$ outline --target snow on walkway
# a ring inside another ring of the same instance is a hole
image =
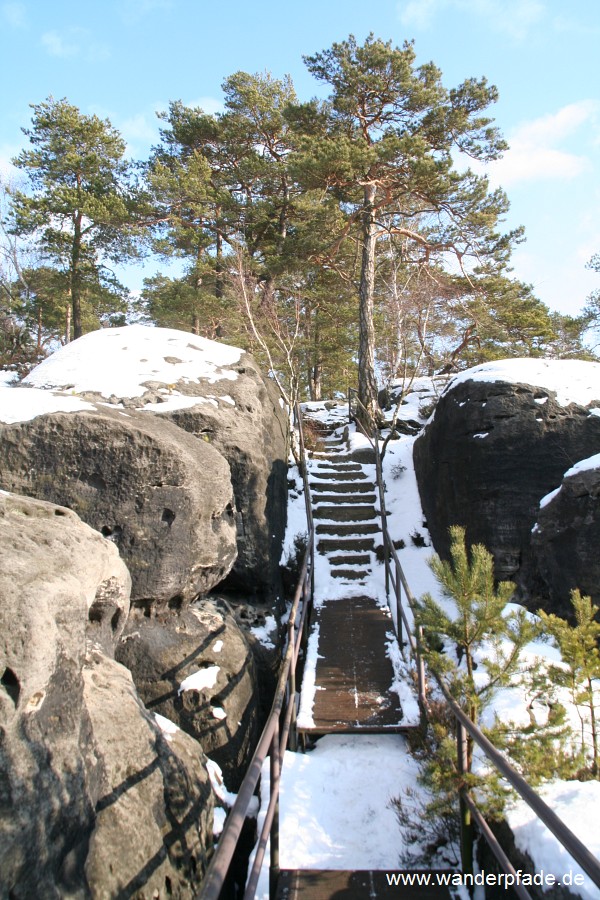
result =
[[[391,802],[416,782],[417,764],[407,749],[405,737],[397,735],[327,735],[317,742],[315,749],[305,754],[286,752],[285,756],[280,799],[280,866],[285,869],[392,870],[401,868],[401,856],[406,847],[398,821]],[[268,849],[256,896],[260,900],[268,900]],[[268,763],[264,766],[261,781],[261,797],[268,797],[269,774]],[[259,829],[264,817],[259,815]]]

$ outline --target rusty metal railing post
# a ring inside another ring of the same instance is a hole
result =
[[[276,790],[277,795],[270,832],[270,854],[269,885],[270,897],[275,897],[280,868],[279,841],[279,784],[281,765],[279,745],[279,723],[277,722],[272,738],[270,760],[270,771],[271,797]]]
[[[473,874],[473,855],[474,835],[471,811],[465,797],[467,790],[467,785],[465,780],[469,770],[468,757],[468,740],[467,733],[462,723],[457,718],[456,723],[457,755],[458,770],[461,776],[461,784],[459,790],[460,834],[461,861],[463,874]]]
[[[291,704],[291,711],[289,737],[289,749],[295,752],[298,746],[297,733],[296,687],[296,657],[293,653],[290,665],[288,683],[288,703]],[[296,639],[293,622],[288,621],[288,641],[293,644]],[[301,634],[297,637],[301,641]]]
[[[404,646],[403,631],[403,613],[401,592],[402,588],[399,567],[399,563],[396,556],[394,560],[395,568],[395,592],[396,594],[397,638],[401,650]]]

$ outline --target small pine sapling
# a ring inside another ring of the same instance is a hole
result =
[[[496,586],[494,581],[493,558],[484,545],[473,545],[468,552],[465,542],[465,530],[458,525],[450,528],[451,545],[449,562],[433,556],[430,564],[444,596],[454,601],[457,616],[452,617],[427,593],[421,600],[418,618],[426,638],[426,658],[433,672],[444,681],[471,720],[477,724],[482,709],[488,706],[497,690],[509,685],[512,675],[517,671],[521,649],[536,636],[538,629],[524,609],[505,610],[515,590],[512,582],[501,582]],[[456,661],[444,650],[455,647]],[[472,746],[469,753],[469,765],[472,760]]]
[[[581,730],[581,749],[584,756],[588,753],[585,734],[585,718],[580,711],[582,707],[586,710],[591,734],[592,759],[590,769],[591,774],[596,778],[600,777],[600,753],[598,729],[598,693],[600,689],[600,652],[598,646],[600,638],[600,624],[597,620],[598,607],[592,604],[591,597],[584,595],[578,590],[573,590],[570,595],[575,617],[575,625],[553,614],[548,614],[540,610],[539,615],[547,631],[554,637],[559,648],[564,666],[552,666],[552,675],[556,682],[570,690],[574,702],[580,712]]]
[[[509,685],[518,669],[521,649],[537,635],[537,626],[523,609],[506,609],[515,589],[511,582],[494,583],[493,558],[483,545],[474,545],[467,551],[464,528],[456,526],[450,529],[451,545],[449,562],[434,556],[429,563],[445,597],[453,601],[456,613],[453,617],[429,594],[423,595],[416,611],[417,624],[423,627],[425,657],[430,669],[444,684],[472,721],[477,724],[484,709],[489,706],[496,692]],[[449,833],[447,823],[452,817],[457,823],[459,790],[475,791],[483,811],[490,818],[500,818],[510,790],[493,768],[482,777],[472,772],[473,740],[468,736],[466,773],[458,770],[453,717],[442,712],[443,704],[430,704],[430,711],[437,710],[429,719],[429,727],[420,756],[420,782],[432,797],[421,815],[429,822],[434,821],[437,834]],[[407,815],[407,807],[400,798],[395,804],[401,822]]]

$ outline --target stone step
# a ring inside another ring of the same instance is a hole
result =
[[[357,522],[372,521],[376,520],[376,514],[373,506],[367,504],[359,506],[346,504],[330,505],[324,505],[318,504],[313,509],[313,517],[316,519],[324,519],[343,522]]]
[[[371,560],[370,554],[360,553],[349,553],[351,552],[338,555],[332,555],[327,557],[331,566],[348,566],[353,565],[370,566]]]
[[[331,570],[331,576],[334,578],[338,578],[350,581],[364,581],[371,574],[371,570],[366,570],[344,569],[339,568]]]
[[[315,493],[314,500],[315,504],[331,504],[349,506],[368,504],[373,508],[376,502],[376,497],[375,493],[366,493],[362,494],[349,492],[342,495],[330,493],[325,493],[320,490]]]
[[[310,474],[310,480],[317,479],[326,480],[341,481],[366,480],[367,478],[366,474],[362,471],[334,470],[317,470],[311,469]]]
[[[358,538],[366,535],[379,533],[380,529],[378,524],[369,522],[361,522],[359,523],[322,523],[316,525],[316,533],[320,535],[326,534],[332,536],[354,536]]]
[[[333,552],[340,552],[344,551],[351,552],[374,551],[375,542],[373,538],[366,537],[362,538],[354,537],[347,538],[341,537],[317,537],[317,549],[320,554],[325,554]]]
[[[375,492],[375,487],[372,482],[361,482],[356,484],[349,482],[336,482],[332,483],[326,482],[316,482],[311,482],[311,489],[312,493],[330,492],[341,495],[358,494],[371,494]]]
[[[343,470],[358,472],[358,471],[362,471],[362,465],[348,458],[343,459],[337,458],[333,459],[328,456],[330,455],[325,455],[312,464],[318,468],[330,468],[336,470],[344,469]]]

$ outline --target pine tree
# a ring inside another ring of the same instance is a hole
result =
[[[510,582],[501,582],[496,586],[494,580],[493,557],[483,545],[474,545],[467,551],[464,528],[453,526],[450,530],[450,562],[436,556],[429,563],[441,587],[443,595],[453,601],[456,607],[456,617],[452,617],[427,593],[421,600],[418,618],[427,639],[427,659],[434,672],[447,683],[449,689],[471,720],[477,724],[482,709],[488,706],[497,690],[508,685],[517,668],[521,649],[534,638],[537,629],[524,609],[505,610],[516,586]],[[455,663],[445,650],[452,648],[456,656]]]
[[[558,666],[552,667],[552,674],[557,683],[569,688],[576,707],[583,707],[587,710],[591,734],[592,754],[591,772],[596,777],[600,777],[600,744],[598,732],[598,697],[600,673],[600,651],[598,646],[600,639],[600,624],[597,620],[598,607],[592,603],[591,597],[581,594],[579,590],[572,590],[571,597],[574,615],[574,625],[553,614],[548,614],[540,609],[539,614],[544,626],[557,642],[565,668]],[[584,719],[581,715],[581,745],[583,754],[587,752]]]
[[[65,100],[49,99],[32,107],[34,112],[31,129],[23,129],[31,144],[31,149],[22,151],[12,162],[27,174],[30,191],[12,191],[13,230],[17,235],[34,236],[42,258],[67,275],[72,314],[74,338],[81,336],[85,327],[85,305],[90,296],[112,291],[125,292],[105,266],[107,261],[122,262],[136,253],[134,234],[135,206],[125,158],[125,142],[108,121],[85,115]]]
[[[453,255],[472,280],[506,262],[512,243],[520,234],[500,236],[496,230],[499,218],[507,209],[507,199],[500,190],[489,194],[487,182],[469,170],[460,174],[454,167],[453,154],[457,151],[473,158],[488,160],[497,158],[506,146],[483,111],[496,99],[496,90],[484,80],[469,79],[450,92],[442,86],[441,73],[432,63],[416,67],[414,47],[408,42],[398,49],[370,35],[362,46],[352,37],[304,60],[310,72],[332,89],[326,102],[313,101],[290,110],[289,115],[297,133],[298,150],[293,161],[296,176],[307,188],[322,190],[325,203],[336,204],[345,213],[340,227],[318,251],[322,260],[331,259],[346,240],[356,241],[360,256],[360,274],[357,287],[359,330],[358,363],[359,396],[373,422],[379,418],[375,369],[374,301],[379,240],[394,234],[404,240],[404,260],[417,268]]]
[[[456,615],[450,615],[429,593],[422,597],[417,610],[417,623],[423,627],[425,658],[430,668],[476,725],[498,689],[509,686],[518,668],[521,650],[535,635],[537,630],[525,610],[507,610],[506,606],[514,592],[514,585],[509,582],[494,583],[493,558],[483,545],[474,545],[467,551],[464,528],[455,526],[450,529],[451,544],[449,562],[434,556],[429,562],[443,593],[455,607]],[[458,766],[452,719],[439,705],[422,756],[420,780],[434,795],[424,814],[427,818],[442,823],[451,815],[458,816],[460,790],[476,791],[479,804],[489,817],[500,817],[508,792],[507,788],[493,767],[482,776],[472,773],[474,740],[467,735],[466,772]],[[463,865],[470,868],[472,855],[472,835],[468,810],[464,807],[461,812],[466,827],[462,834]]]

